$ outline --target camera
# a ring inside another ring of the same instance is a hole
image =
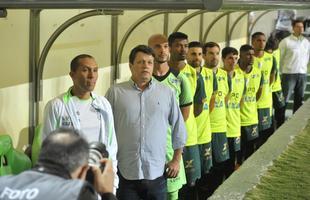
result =
[[[99,142],[91,142],[89,145],[89,154],[88,165],[91,166],[96,166],[100,168],[102,172],[104,169],[104,165],[101,163],[100,162],[101,159],[110,157],[109,156],[109,154],[107,150],[106,151],[106,147],[103,143]],[[91,169],[91,167],[87,172],[86,179],[89,183],[94,184],[94,175]]]

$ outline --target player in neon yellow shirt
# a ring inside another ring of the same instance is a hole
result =
[[[218,67],[219,61],[220,46],[214,42],[209,42],[203,45],[203,56],[205,63],[205,67],[213,70],[216,75],[218,89],[216,93],[215,102],[214,108],[210,114],[210,120],[212,135],[212,141],[211,139],[212,147],[212,156],[213,166],[209,174],[207,186],[209,189],[208,196],[212,194],[215,190],[222,182],[225,176],[226,166],[227,168],[226,162],[229,158],[229,154],[227,138],[226,133],[227,129],[226,120],[226,98],[230,91],[229,80],[226,71]]]
[[[168,36],[168,41],[170,49],[170,59],[168,63],[170,67],[176,71],[181,73],[185,75],[188,79],[190,83],[193,96],[192,97],[194,103],[194,107],[192,104],[188,118],[185,123],[188,135],[186,145],[183,150],[183,157],[185,168],[187,183],[187,185],[181,189],[180,194],[181,197],[187,199],[195,199],[196,195],[195,188],[196,180],[200,178],[201,174],[200,160],[200,156],[199,149],[197,141],[197,127],[194,115],[194,108],[196,109],[203,106],[203,99],[205,98],[204,89],[198,90],[196,89],[199,88],[203,88],[203,83],[201,83],[197,77],[196,71],[190,65],[186,64],[185,60],[188,52],[188,37],[186,34],[179,32],[174,32]],[[194,99],[194,95],[199,98]],[[196,85],[200,85],[199,87]]]
[[[264,81],[263,84],[262,93],[260,98],[257,102],[258,114],[259,124],[258,122],[259,130],[259,138],[260,140],[259,145],[262,145],[274,131],[272,127],[271,128],[272,122],[272,85],[275,78],[276,66],[276,61],[272,54],[265,52],[264,50],[266,43],[266,38],[263,32],[257,32],[252,35],[252,45],[254,49],[254,57],[255,55],[253,66],[261,69],[263,76]]]
[[[198,76],[203,82],[206,96],[203,107],[200,106],[201,110],[195,109],[195,114],[197,126],[198,136],[197,142],[198,142],[200,152],[201,170],[201,178],[197,182],[197,188],[199,199],[205,199],[205,193],[204,186],[205,180],[212,166],[211,136],[211,130],[209,112],[210,114],[210,107],[214,107],[214,101],[215,95],[213,95],[216,88],[216,79],[214,74],[212,70],[202,67],[202,47],[202,43],[195,41],[189,43],[189,50],[186,58],[187,62],[190,66],[196,70]]]
[[[261,70],[258,68],[253,66],[254,58],[254,50],[252,46],[248,45],[242,45],[240,49],[240,54],[238,64],[240,68],[244,73],[245,79],[245,86],[246,88],[243,97],[240,109],[241,123],[241,159],[239,160],[240,164],[245,160],[255,151],[258,140],[259,135],[258,130],[258,124],[257,101],[261,95],[263,81],[262,74]]]
[[[166,85],[175,91],[175,95],[179,104],[184,120],[186,121],[188,117],[188,113],[192,104],[192,98],[191,89],[187,78],[182,76],[182,74],[177,72],[170,69],[168,65],[169,49],[167,37],[161,34],[154,34],[148,39],[148,44],[154,51],[155,56],[154,63],[153,77],[157,80]],[[179,173],[177,177],[173,178],[169,177],[169,172],[168,170],[167,187],[167,200],[178,200],[178,192],[186,182],[185,172],[184,167],[183,160],[181,154],[175,154],[172,145],[171,135],[171,131],[169,128],[167,136],[167,147],[166,158],[169,165],[167,166],[179,169]]]
[[[226,72],[230,78],[231,82],[231,90],[228,100],[227,98],[226,112],[227,126],[227,130],[226,135],[228,140],[229,152],[230,158],[227,163],[228,165],[226,173],[226,178],[230,176],[233,172],[237,166],[237,155],[240,154],[240,143],[241,129],[240,110],[240,106],[241,100],[245,91],[245,79],[244,74],[237,64],[238,58],[238,52],[235,48],[231,47],[225,47],[222,51],[222,55],[223,67]]]
[[[279,42],[277,38],[270,37],[267,41],[265,49],[266,52],[273,54],[274,58],[276,59],[277,65],[275,80],[272,86],[272,96],[273,100],[274,116],[274,120],[273,120],[275,124],[274,127],[277,128],[281,126],[284,123],[285,119],[285,102],[282,90],[281,84],[280,71],[279,72],[280,64],[280,51],[278,47]]]

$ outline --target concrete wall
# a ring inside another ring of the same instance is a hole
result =
[[[96,59],[100,67],[100,78],[97,83],[96,92],[103,95],[110,85],[110,72],[111,40],[117,37],[119,43],[128,29],[137,19],[152,11],[147,11],[125,10],[123,15],[119,15],[118,30],[118,35],[111,37],[111,16],[108,15],[96,16],[84,19],[74,24],[64,31],[55,42],[47,56],[44,68],[43,76],[44,80],[43,85],[43,98],[40,104],[40,120],[42,116],[43,109],[47,101],[65,91],[70,87],[71,81],[68,75],[69,71],[69,63],[74,56],[81,53],[87,53],[93,55]],[[0,18],[0,67],[1,71],[0,88],[0,134],[10,134],[14,140],[14,145],[20,149],[28,142],[28,138],[29,80],[28,70],[29,66],[29,10],[8,10],[8,14],[7,18]],[[120,82],[126,80],[130,77],[128,66],[128,55],[131,49],[138,44],[146,44],[149,36],[155,33],[163,33],[164,27],[164,15],[158,15],[147,20],[140,25],[133,31],[125,45],[121,60],[120,73],[120,78],[116,81]],[[42,50],[48,39],[55,30],[68,19],[87,10],[43,10],[40,15],[40,50]],[[218,21],[208,35],[207,41],[214,41],[220,43],[221,47],[225,46],[227,15]],[[248,21],[246,15],[237,25],[232,35],[231,46],[238,48],[246,42],[247,22]],[[199,40],[199,22],[200,16],[198,14],[181,27],[180,31],[187,33],[190,41],[195,40]],[[188,10],[187,13],[169,13],[168,33],[171,33],[175,27],[183,18],[197,10]],[[204,13],[204,17],[203,34],[211,22],[221,14],[219,11],[212,13]],[[230,26],[243,12],[237,12],[230,15],[229,20]],[[261,25],[257,25],[257,30],[265,29],[265,23],[266,19],[261,18]]]

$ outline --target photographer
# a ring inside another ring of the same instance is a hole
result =
[[[91,200],[99,199],[99,194],[102,200],[112,200],[117,198],[112,194],[113,190],[114,174],[111,161],[107,159],[100,160],[101,165],[105,166],[103,171],[98,167],[95,166],[90,168],[88,164],[89,152],[89,147],[87,141],[81,137],[77,130],[69,129],[58,129],[47,136],[43,142],[41,151],[38,162],[34,169],[26,171],[16,176],[5,176],[0,178],[0,200],[10,199],[37,200],[43,199],[48,200],[52,200],[56,199],[61,200],[80,200],[84,199]],[[85,180],[86,175],[88,170],[91,170],[94,176],[94,181],[93,186]]]

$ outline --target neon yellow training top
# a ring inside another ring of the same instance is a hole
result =
[[[231,90],[228,101],[226,107],[227,130],[226,135],[228,137],[239,137],[241,134],[241,130],[240,125],[241,127],[240,110],[240,102],[244,93],[245,93],[245,81],[244,72],[240,69],[238,65],[235,68],[233,77],[231,79]]]
[[[228,76],[226,71],[220,68],[218,68],[216,74],[216,76],[218,88],[215,99],[215,103],[214,108],[210,114],[210,119],[211,129],[212,133],[226,132],[227,130],[226,115],[226,111],[225,98],[227,94],[228,96],[229,91]]]
[[[257,106],[256,95],[259,89],[263,82],[262,73],[260,69],[256,67],[252,67],[252,70],[248,73],[244,72],[245,80],[245,87],[246,87],[241,106],[240,110],[241,118],[241,126],[248,126],[256,124],[258,124],[258,119]]]
[[[197,143],[197,127],[194,115],[194,110],[193,103],[190,108],[190,111],[188,119],[185,122],[187,133],[187,139],[186,146],[190,146],[198,144]],[[192,99],[194,99],[194,97],[197,85],[197,75],[196,70],[192,67],[190,65],[186,64],[186,66],[179,72],[182,73],[189,79],[191,90],[192,95]]]

